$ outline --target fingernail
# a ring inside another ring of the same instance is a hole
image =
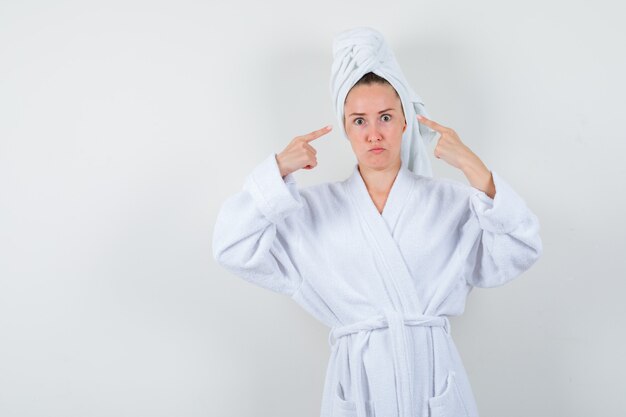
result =
[[[332,126],[330,125],[328,125],[324,128],[328,130],[332,128]]]

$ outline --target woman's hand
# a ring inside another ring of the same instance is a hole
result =
[[[295,137],[287,146],[283,151],[276,156],[279,169],[282,177],[283,177],[302,168],[311,169],[317,165],[316,155],[317,151],[310,145],[310,142],[329,132],[333,127],[329,125],[305,135]]]
[[[439,124],[423,116],[418,114],[418,120],[425,125],[441,134],[434,151],[435,157],[443,160],[449,164],[463,171],[472,186],[486,193],[489,197],[494,198],[496,190],[491,172],[474,152],[462,143],[457,133],[452,129]]]

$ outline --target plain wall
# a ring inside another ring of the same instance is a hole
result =
[[[625,178],[625,26],[619,1],[401,1],[230,2],[190,1],[0,1],[0,417],[51,416],[318,416],[329,350],[328,330],[288,298],[251,285],[218,266],[211,256],[212,230],[219,206],[228,196],[240,191],[247,174],[271,152],[280,152],[292,138],[332,123],[335,131],[316,141],[318,167],[294,174],[300,186],[347,178],[355,161],[348,142],[339,135],[328,88],[334,34],[354,26],[369,25],[384,33],[414,90],[421,96],[433,120],[455,129],[463,142],[512,185],[541,220],[544,256],[528,271],[504,287],[471,292],[464,316],[452,318],[452,334],[464,360],[482,417],[625,416],[626,275]],[[430,155],[435,175],[466,182],[461,172]]]

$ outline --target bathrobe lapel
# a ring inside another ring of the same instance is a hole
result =
[[[363,226],[368,244],[379,257],[383,267],[383,274],[380,278],[390,300],[380,300],[383,313],[388,324],[392,350],[391,359],[393,364],[397,394],[397,405],[400,416],[405,417],[416,415],[418,405],[413,401],[416,395],[424,396],[428,395],[428,380],[416,379],[413,373],[414,368],[424,370],[422,375],[431,375],[430,355],[420,355],[414,351],[413,342],[409,343],[405,323],[405,317],[424,314],[422,303],[418,298],[414,282],[393,232],[401,215],[412,216],[418,213],[402,213],[415,187],[414,175],[406,167],[401,167],[393,183],[382,213],[380,215],[368,191],[356,164],[351,175],[344,183],[346,190]],[[367,343],[369,332],[361,332],[355,341],[352,353],[356,363],[354,371],[360,384],[359,392],[365,392],[367,384],[361,373],[361,362],[362,349]],[[368,415],[366,410],[360,409],[356,411],[359,417]],[[428,339],[417,340],[418,344],[425,346],[429,343]]]
[[[387,276],[383,277],[395,311],[401,313],[423,313],[423,306],[417,298],[415,288],[408,268],[398,245],[393,236],[393,232],[411,193],[414,189],[414,181],[411,173],[406,167],[402,165],[393,183],[382,213],[379,213],[367,190],[366,186],[358,169],[358,164],[355,164],[352,174],[345,183],[346,190],[360,217],[368,239],[368,243],[381,258],[382,263],[387,266]]]

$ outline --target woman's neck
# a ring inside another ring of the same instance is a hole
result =
[[[359,172],[365,184],[369,194],[373,198],[381,198],[385,200],[390,191],[401,166],[401,162],[399,160],[398,163],[382,169],[372,169],[359,164]]]

